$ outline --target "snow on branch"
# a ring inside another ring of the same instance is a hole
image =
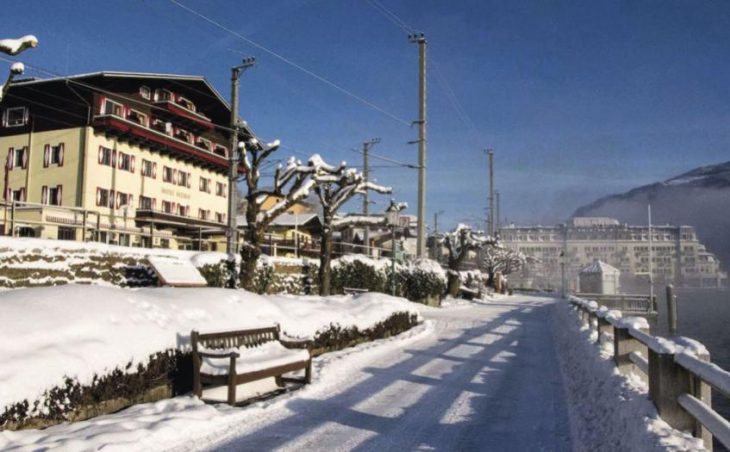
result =
[[[353,215],[343,217],[338,217],[333,220],[332,223],[333,228],[338,229],[350,226],[388,226],[387,218],[384,216],[375,216]]]
[[[486,245],[479,249],[478,264],[481,269],[490,274],[501,272],[504,276],[520,270],[527,261],[527,257],[522,253],[503,247],[499,242]]]
[[[29,48],[33,48],[37,47],[38,43],[38,39],[33,35],[27,35],[17,39],[0,39],[0,52],[13,56],[18,54]]]

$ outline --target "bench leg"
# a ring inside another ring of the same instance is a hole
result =
[[[284,382],[281,374],[277,376],[275,376],[275,382],[278,387],[284,387]]]
[[[312,379],[312,363],[311,359],[310,359],[306,368],[305,373],[305,382],[306,384],[310,384]]]
[[[232,406],[236,406],[236,391],[235,374],[233,375],[229,375],[228,388],[228,404]]]

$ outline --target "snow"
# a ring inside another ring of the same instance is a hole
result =
[[[241,290],[209,288],[161,288],[127,289],[82,285],[21,289],[0,292],[0,319],[4,320],[0,333],[0,356],[4,357],[0,371],[0,407],[27,399],[32,402],[53,386],[61,384],[64,376],[77,378],[81,384],[88,384],[95,373],[102,374],[118,367],[124,368],[127,362],[144,363],[150,354],[170,349],[189,347],[189,334],[192,329],[204,332],[264,327],[279,323],[284,334],[292,337],[310,338],[330,323],[367,329],[396,312],[417,312],[417,305],[402,299],[380,294],[367,294],[359,296],[312,297],[261,296]]]
[[[16,55],[18,54],[27,48],[32,48],[38,46],[38,39],[33,35],[26,35],[22,37],[17,39],[0,39],[0,51],[7,54],[12,55]]]
[[[702,450],[701,441],[671,428],[658,417],[640,381],[628,381],[617,374],[608,356],[600,355],[565,302],[521,295],[516,297],[496,296],[491,300],[475,302],[456,300],[445,308],[422,308],[427,322],[401,335],[315,358],[313,385],[242,408],[206,404],[187,396],[136,406],[119,413],[39,431],[0,432],[0,450],[86,449],[134,450],[427,450]]]
[[[241,373],[247,373],[298,362],[306,361],[310,358],[308,350],[287,349],[277,341],[270,341],[258,346],[250,348],[242,347],[235,349],[235,352],[239,355],[236,359],[236,372]],[[204,357],[202,360],[201,373],[212,375],[227,375],[229,370],[230,360],[229,356],[221,357]],[[220,354],[222,350],[217,350],[213,352]],[[234,350],[225,350],[229,353],[234,351]]]
[[[186,286],[207,287],[207,282],[196,268],[191,261],[177,259],[157,256],[149,256],[148,260],[165,285],[174,286]]]
[[[21,74],[25,71],[25,67],[23,63],[21,62],[16,62],[11,65],[11,72],[16,75]]]

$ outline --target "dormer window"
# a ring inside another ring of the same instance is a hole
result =
[[[142,98],[149,100],[151,99],[151,88],[147,86],[141,86],[139,89],[139,93]]]
[[[26,124],[28,120],[28,109],[25,107],[12,107],[5,110],[3,118],[3,125],[6,127],[15,127],[22,126]]]
[[[181,96],[179,96],[177,100],[177,104],[178,104],[189,110],[193,112],[196,112],[196,108],[193,102]]]
[[[147,126],[147,115],[138,111],[130,109],[127,115],[127,119],[130,121],[137,123],[144,126]]]
[[[116,102],[109,99],[105,99],[103,105],[103,113],[109,115],[113,115],[123,117],[123,106]]]
[[[174,95],[171,91],[164,89],[156,89],[154,95],[154,102],[170,101],[174,100]]]

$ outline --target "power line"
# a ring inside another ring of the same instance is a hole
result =
[[[291,66],[320,81],[348,96],[379,112],[404,125],[410,126],[410,121],[401,118],[366,99],[350,91],[327,79],[275,52],[229,28],[195,10],[184,5],[175,0],[168,0],[173,4],[181,8],[211,24],[246,42],[250,45],[269,54],[270,55]]]
[[[399,166],[414,169],[418,169],[418,165],[411,164],[409,163],[403,162],[387,157],[376,154],[369,152],[368,155],[375,158],[391,163],[395,164]],[[363,154],[364,151],[352,148],[350,150],[357,153]]]
[[[416,32],[416,30],[408,25],[395,14],[388,9],[383,5],[376,0],[366,0],[366,2],[379,12],[390,21],[398,27],[407,35],[409,35]]]

